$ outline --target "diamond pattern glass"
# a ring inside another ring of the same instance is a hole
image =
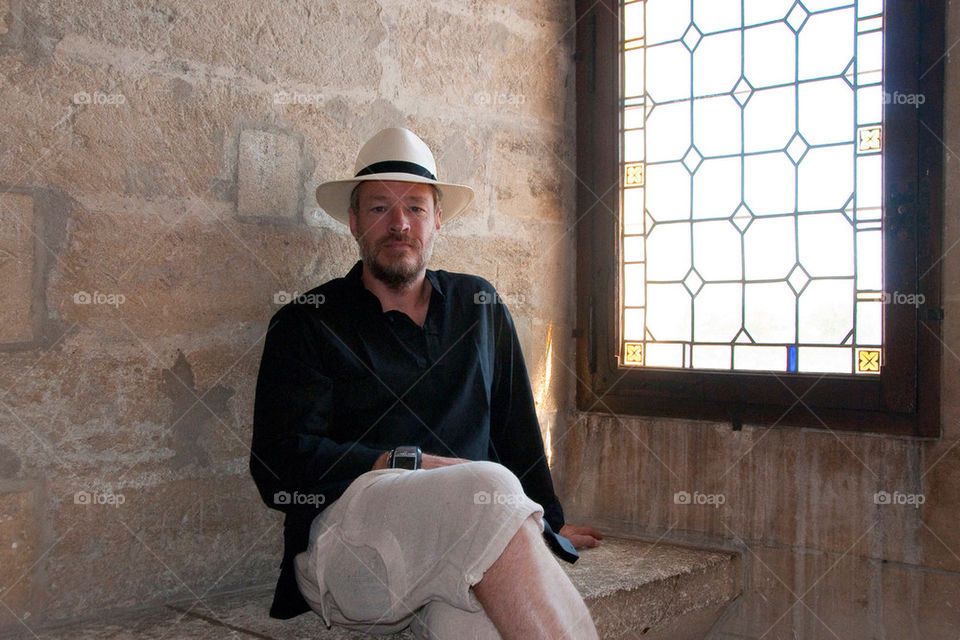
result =
[[[629,366],[718,370],[877,375],[883,366],[883,23],[883,0],[622,0],[622,60],[621,363]]]

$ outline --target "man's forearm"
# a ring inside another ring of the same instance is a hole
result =
[[[423,453],[421,459],[421,469],[433,469],[468,462],[466,459],[439,456]],[[388,450],[379,456],[373,466],[371,470],[388,469],[390,452]]]

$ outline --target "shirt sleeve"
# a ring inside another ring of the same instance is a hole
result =
[[[496,457],[519,478],[526,494],[544,508],[544,516],[554,531],[559,531],[564,523],[563,509],[555,493],[545,452],[531,387],[512,317],[504,304],[498,300],[493,304],[495,341],[495,356],[491,410],[491,439]]]
[[[370,470],[382,451],[354,442],[335,441],[329,437],[333,387],[332,380],[324,374],[320,342],[322,338],[298,310],[290,307],[279,311],[271,321],[265,340],[255,395],[254,420],[250,460],[250,470],[263,500],[269,507],[288,512],[298,506],[289,499],[296,492],[310,496],[300,501],[322,508],[328,496],[320,497],[325,489],[332,487],[344,488],[358,476]]]

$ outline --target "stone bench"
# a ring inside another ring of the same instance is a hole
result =
[[[740,557],[735,553],[702,550],[619,538],[606,537],[599,548],[582,551],[580,562],[573,565],[561,563],[587,602],[602,639],[691,640],[704,638],[728,606],[741,592]],[[273,590],[262,588],[204,598],[202,603],[189,602],[129,613],[119,618],[42,631],[36,635],[43,640],[64,640],[148,638],[209,639],[231,638],[353,640],[372,637],[340,629],[326,630],[316,616],[307,614],[290,621],[273,620],[266,616]],[[402,640],[414,638],[406,631],[393,637]]]

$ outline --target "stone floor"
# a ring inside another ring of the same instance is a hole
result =
[[[739,595],[741,588],[739,556],[727,552],[709,551],[624,539],[606,538],[600,547],[582,552],[581,560],[574,565],[565,565],[567,572],[587,601],[602,638],[630,639],[642,637],[646,640],[657,638],[686,639],[703,638],[730,603]],[[326,630],[318,617],[308,614],[289,621],[274,620],[267,616],[271,595],[269,587],[205,598],[201,602],[181,602],[150,610],[131,613],[112,619],[21,634],[17,637],[44,640],[196,639],[200,640],[234,638],[343,640],[370,636],[338,629]],[[413,638],[406,632],[393,637],[400,639]]]

